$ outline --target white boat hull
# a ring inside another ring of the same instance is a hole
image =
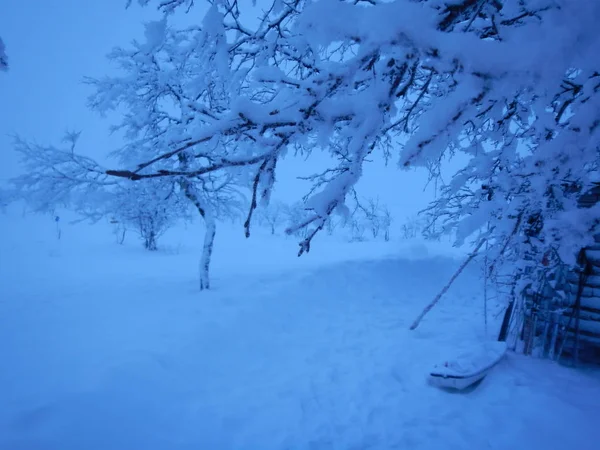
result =
[[[451,389],[462,390],[470,386],[484,378],[491,370],[495,365],[499,363],[506,353],[506,342],[489,342],[480,345],[455,357],[441,364],[435,366],[429,375],[429,381],[432,385],[443,388]]]

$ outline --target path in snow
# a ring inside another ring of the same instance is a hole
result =
[[[334,449],[532,449],[596,448],[595,423],[600,384],[597,372],[576,371],[512,354],[470,394],[451,394],[425,385],[426,371],[450,351],[483,336],[478,274],[474,269],[462,277],[416,332],[407,331],[410,323],[428,300],[440,289],[460,262],[448,258],[404,259],[334,262],[328,254],[328,264],[274,270],[272,263],[245,273],[218,265],[215,291],[198,294],[193,272],[180,265],[187,255],[146,254],[126,248],[67,245],[57,249],[3,242],[0,250],[12,257],[0,264],[0,337],[2,360],[0,375],[0,449],[27,450]],[[251,266],[254,252],[244,255]],[[260,247],[268,254],[267,240]]]

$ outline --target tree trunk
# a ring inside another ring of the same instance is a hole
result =
[[[146,237],[145,242],[145,248],[150,251],[156,251],[157,249],[156,235],[152,230],[149,235]]]
[[[122,232],[118,243],[121,245],[123,245],[125,238],[127,229],[125,228],[124,227]]]
[[[216,231],[216,223],[213,216],[205,211],[205,213],[203,217],[205,222],[206,228],[202,253],[200,263],[200,290],[210,289],[210,281],[209,272],[211,259]]]
[[[181,185],[185,195],[194,205],[203,219],[206,227],[202,252],[199,265],[200,290],[210,289],[210,265],[216,231],[216,219],[209,205],[204,205],[200,196],[196,192],[192,185],[187,180],[183,180]]]

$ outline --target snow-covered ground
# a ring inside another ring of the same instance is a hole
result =
[[[63,226],[61,241],[55,239],[55,225],[49,217],[21,216],[13,211],[0,217],[0,450],[120,450],[447,449],[597,449],[597,414],[600,396],[600,374],[592,369],[573,370],[545,361],[509,354],[477,388],[467,393],[450,393],[426,385],[426,374],[431,367],[459,349],[486,337],[482,316],[482,284],[476,266],[467,271],[416,331],[408,331],[409,324],[460,264],[459,254],[446,246],[404,242],[347,244],[322,235],[309,255],[295,258],[296,241],[259,232],[249,241],[243,239],[240,228],[220,230],[215,251],[212,292],[198,292],[196,268],[201,237],[189,224],[164,237],[162,251],[149,254],[132,235],[122,247],[116,244],[107,224]],[[496,336],[501,311],[492,304],[488,338]]]

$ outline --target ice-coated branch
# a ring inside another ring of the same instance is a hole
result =
[[[193,170],[170,170],[162,169],[149,173],[140,173],[137,171],[108,169],[103,172],[109,176],[128,179],[134,181],[153,178],[175,177],[175,176],[191,178],[197,177],[227,168],[236,167],[249,166],[254,165],[266,159],[262,154],[251,158],[235,160],[223,159],[217,163]]]

